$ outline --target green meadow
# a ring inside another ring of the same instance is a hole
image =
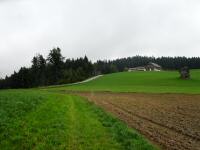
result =
[[[155,149],[152,145],[134,130],[129,128],[123,123],[111,115],[106,113],[95,105],[80,97],[59,93],[54,93],[42,90],[2,90],[0,93],[0,150],[32,150],[30,149],[38,150],[86,150],[133,150],[151,150]]]
[[[172,71],[150,72],[142,72],[138,71],[132,72],[126,72],[116,73],[105,75],[97,79],[83,84],[71,85],[66,85],[52,88],[52,90],[68,90],[89,91],[101,91],[122,92],[131,92],[152,93],[182,93],[199,94],[200,92],[200,70],[192,70],[191,73],[191,79],[187,80],[183,80],[179,78],[179,74],[178,71]]]

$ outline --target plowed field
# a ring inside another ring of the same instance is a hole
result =
[[[87,98],[91,101],[95,103],[116,116],[127,123],[131,127],[136,129],[145,136],[158,145],[163,149],[178,150],[200,150],[200,95],[194,95],[172,94],[148,94],[126,93],[121,93],[99,92],[79,92],[77,94]]]

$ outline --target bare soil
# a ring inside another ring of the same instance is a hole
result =
[[[93,102],[107,111],[110,112],[126,123],[131,127],[135,128],[142,134],[150,140],[158,145],[163,149],[178,150],[200,150],[200,95],[169,94],[149,94],[127,93],[121,93],[99,92],[78,92],[74,93],[87,98],[88,100]]]

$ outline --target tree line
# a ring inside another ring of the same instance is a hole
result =
[[[122,58],[114,60],[97,61],[95,64],[94,62],[95,70],[97,73],[108,74],[106,73],[120,72],[124,71],[128,68],[132,68],[140,66],[144,66],[148,64],[149,62],[153,62],[158,64],[165,70],[178,70],[183,67],[186,66],[190,68],[191,69],[200,69],[200,57],[193,57],[189,58],[185,57],[161,57],[155,58],[157,57],[139,56],[134,56],[132,57]]]
[[[51,50],[47,58],[45,59],[41,54],[37,54],[37,55],[33,57],[31,67],[27,68],[25,67],[21,67],[21,69],[17,72],[15,72],[10,76],[0,80],[0,88],[28,88],[42,86],[61,84],[70,83],[74,82],[81,81],[92,76],[93,76],[94,71],[92,62],[88,60],[87,56],[83,57],[84,58],[70,59],[66,59],[62,56],[60,48],[55,48]]]
[[[28,88],[42,86],[71,83],[81,81],[86,79],[92,76],[100,74],[105,74],[117,72],[121,72],[129,68],[146,65],[150,62],[156,63],[162,66],[163,69],[168,70],[176,70],[182,67],[187,66],[191,69],[196,69],[200,68],[200,58],[198,57],[186,58],[188,57],[157,57],[159,58],[144,56],[137,56],[125,58],[122,58],[114,60],[99,60],[93,63],[85,56],[80,58],[74,59],[66,59],[62,56],[60,48],[53,48],[45,59],[41,54],[37,54],[37,55],[33,57],[31,66],[27,68],[28,67],[21,67],[19,71],[13,73],[10,77],[6,76],[5,79],[0,79],[0,89],[11,88]]]

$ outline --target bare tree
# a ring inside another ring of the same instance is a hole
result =
[[[190,79],[190,71],[188,67],[186,66],[184,67],[182,67],[179,71],[181,80],[182,79]]]

